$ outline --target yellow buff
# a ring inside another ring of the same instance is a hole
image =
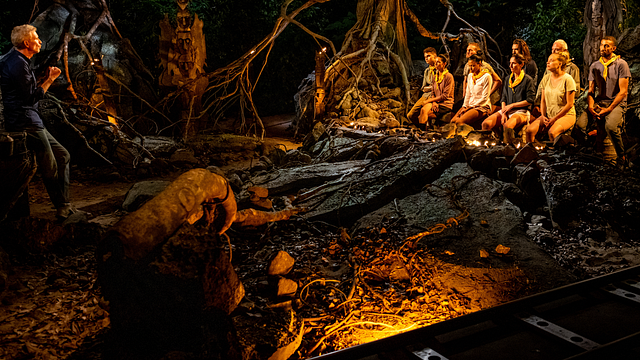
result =
[[[431,74],[431,78],[434,79],[437,77],[438,70],[437,69],[435,66],[431,66],[430,65],[429,70]]]
[[[603,78],[606,80],[608,73],[608,66],[616,60],[620,58],[620,56],[615,54],[612,54],[612,56],[610,60],[606,62],[605,62],[601,56],[599,60],[600,62],[604,67],[603,76]]]
[[[472,75],[472,79],[474,84],[475,84],[477,80],[485,74],[489,73],[489,71],[485,69],[483,69],[477,74],[479,75]]]
[[[435,80],[437,84],[440,84],[443,80],[445,76],[448,72],[448,71],[446,68],[442,73],[438,72],[437,74],[436,72]]]
[[[514,74],[512,73],[509,78],[509,86],[515,93],[514,87],[516,86],[523,80],[524,76],[524,72],[525,71],[521,70],[519,75],[515,78],[515,82],[514,79]]]

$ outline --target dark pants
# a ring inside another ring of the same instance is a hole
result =
[[[619,105],[614,108],[614,110],[603,118],[600,118],[596,123],[598,129],[596,142],[599,151],[603,151],[603,141],[607,135],[610,137],[618,157],[624,156],[624,146],[621,134],[621,128],[625,112],[626,112],[626,106]],[[588,125],[593,123],[594,119],[593,115],[587,110],[585,110],[576,123],[581,130],[585,131],[588,129]],[[598,104],[603,108],[608,106],[607,102],[606,103]]]
[[[9,157],[0,158],[0,189],[0,221],[6,220],[13,220],[23,216],[29,216],[28,185],[36,170],[36,163],[32,152],[27,152],[24,146],[24,141],[23,139],[21,149],[14,149],[14,155]]]
[[[42,176],[44,184],[52,202],[56,208],[62,207],[65,203],[69,203],[69,171],[70,153],[45,129],[41,130],[29,131],[27,137],[27,147],[31,150],[35,152],[38,168]]]

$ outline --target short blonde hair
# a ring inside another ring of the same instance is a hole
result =
[[[23,25],[20,25],[13,28],[11,35],[11,41],[14,46],[19,49],[24,48],[24,41],[29,39],[30,34],[38,30],[34,26],[27,24]]]
[[[568,44],[563,39],[559,39],[555,41],[554,42],[554,43],[558,43],[558,44],[562,45],[563,49],[563,51],[567,51],[568,49]]]

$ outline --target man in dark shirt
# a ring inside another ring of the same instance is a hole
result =
[[[589,83],[587,100],[588,108],[581,116],[576,123],[581,130],[586,131],[588,124],[595,120],[597,127],[597,145],[599,150],[603,151],[603,142],[606,136],[610,137],[616,152],[618,165],[623,165],[625,161],[624,154],[624,146],[620,130],[626,109],[629,83],[631,75],[627,62],[614,53],[617,44],[615,37],[605,36],[601,41],[600,48],[601,58],[590,65],[588,79]]]
[[[35,152],[38,165],[51,200],[56,208],[58,218],[65,218],[75,211],[69,200],[69,166],[70,156],[68,152],[46,129],[38,113],[38,103],[54,81],[62,72],[58,67],[49,67],[44,82],[38,84],[34,73],[30,65],[30,59],[40,51],[42,42],[36,32],[36,28],[30,25],[21,25],[14,28],[11,35],[11,40],[14,47],[0,61],[0,87],[3,95],[5,126],[6,130],[14,132],[21,131],[27,131],[27,145],[29,149]]]

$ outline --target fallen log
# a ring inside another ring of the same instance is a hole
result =
[[[351,224],[361,216],[387,204],[395,198],[402,198],[417,192],[425,185],[435,180],[446,169],[460,158],[465,142],[459,137],[433,143],[418,143],[404,152],[369,164],[358,171],[350,173],[340,180],[340,184],[334,183],[341,186],[326,186],[311,197],[298,202],[298,206],[309,210],[305,217],[310,220],[320,220],[332,223],[345,224]]]
[[[225,210],[224,223],[218,233],[222,233],[230,227],[236,215],[236,202],[227,180],[204,169],[193,169],[181,175],[159,195],[146,203],[139,209],[123,218],[111,228],[109,232],[117,233],[122,242],[124,249],[125,256],[134,260],[139,260],[149,253],[154,247],[165,240],[187,221],[194,223],[204,215],[203,203],[217,203]]]

